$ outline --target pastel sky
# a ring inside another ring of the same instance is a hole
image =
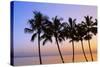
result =
[[[34,15],[33,15],[32,11],[39,11],[45,15],[49,16],[50,18],[50,19],[55,16],[58,15],[56,16],[63,17],[65,22],[66,21],[67,21],[69,17],[76,18],[77,18],[77,22],[80,23],[81,20],[84,20],[84,16],[89,15],[89,16],[93,16],[93,18],[97,18],[97,7],[95,6],[79,5],[63,4],[59,4],[43,3],[29,2],[25,2],[15,1],[14,4],[14,31],[13,30],[14,36],[14,48],[15,56],[37,56],[38,54],[37,43],[37,39],[33,42],[30,41],[32,34],[25,34],[24,32],[24,28],[29,27],[29,25],[27,23],[28,20],[32,18],[33,18]],[[42,41],[41,44],[41,49],[42,55],[57,55],[59,54],[57,48],[55,41],[52,42],[54,43],[46,42],[48,43],[44,46],[42,46]],[[71,43],[68,42],[68,40],[65,42],[60,43],[60,47],[61,47],[62,54],[68,55],[72,54],[72,48]],[[80,41],[79,43],[75,43],[75,48],[76,54],[80,54],[81,52],[81,48]],[[95,35],[91,41],[91,43],[93,50],[93,52],[96,52],[96,38]],[[88,53],[88,46],[87,41],[84,41],[85,48],[87,53]]]

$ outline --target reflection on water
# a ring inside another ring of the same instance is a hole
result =
[[[39,58],[37,57],[19,57],[17,58],[18,57],[14,58],[14,65],[35,65],[39,64]],[[58,56],[42,56],[42,60],[43,64],[51,64],[62,63],[61,60],[62,59]],[[80,54],[76,55],[75,56],[75,61],[78,62],[84,62],[85,60],[84,56],[82,54],[78,55]],[[72,55],[64,55],[63,57],[65,62],[67,63],[72,62]],[[97,60],[97,54],[96,53],[94,54],[93,55],[94,60]],[[89,54],[87,54],[87,57],[90,62],[91,60],[91,58]]]

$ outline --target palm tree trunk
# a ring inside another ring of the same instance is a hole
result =
[[[42,64],[41,54],[40,47],[40,33],[38,33],[38,43],[39,55],[40,64]]]
[[[64,62],[60,49],[58,41],[56,37],[55,37],[58,49],[62,62],[64,63]]]
[[[82,50],[86,61],[88,62],[88,60],[86,56],[83,44],[83,40],[81,40]]]
[[[92,51],[91,48],[90,44],[90,40],[88,40],[88,42],[90,53],[92,61],[93,61]]]
[[[72,61],[74,62],[74,41],[72,39],[72,43],[73,53]]]

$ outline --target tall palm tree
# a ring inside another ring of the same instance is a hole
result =
[[[75,41],[80,41],[81,42],[82,50],[82,51],[84,55],[85,60],[88,62],[88,60],[86,56],[84,47],[83,42],[84,36],[86,35],[84,27],[80,24],[77,24],[76,28],[76,32],[74,32],[75,36],[75,40],[74,38]]]
[[[64,28],[63,33],[63,34],[65,37],[70,39],[70,41],[72,44],[73,55],[71,56],[73,56],[72,59],[73,63],[75,59],[74,58],[74,37],[75,39],[74,34],[76,26],[76,19],[73,19],[69,17],[68,22],[65,22],[62,24]]]
[[[32,13],[34,14],[34,18],[31,19],[27,22],[30,24],[30,28],[25,28],[25,32],[32,33],[31,41],[34,41],[37,36],[38,38],[38,46],[39,56],[40,64],[42,64],[41,52],[40,49],[41,51],[40,46],[40,37],[42,30],[42,26],[46,24],[45,23],[46,19],[48,19],[48,17],[43,15],[41,12],[35,11]]]
[[[44,28],[45,33],[40,37],[44,39],[43,44],[43,45],[49,40],[51,43],[52,41],[52,37],[54,37],[56,42],[59,53],[59,54],[61,58],[63,64],[64,62],[64,60],[59,46],[59,42],[60,42],[65,39],[60,35],[61,29],[61,21],[62,19],[57,17],[56,15],[52,20],[54,21],[50,22],[48,23],[50,24],[46,24],[48,25],[44,27],[45,29]]]
[[[85,30],[86,36],[83,38],[88,41],[89,49],[91,57],[92,62],[93,61],[93,57],[90,43],[90,39],[92,39],[93,34],[96,34],[97,32],[97,19],[94,21],[92,21],[92,16],[85,16],[84,19],[85,17],[85,21],[82,21],[82,23],[86,31]]]

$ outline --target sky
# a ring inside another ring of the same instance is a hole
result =
[[[93,20],[96,18],[97,18],[97,8],[96,6],[80,5],[64,4],[59,4],[47,3],[43,3],[29,2],[25,2],[15,1],[14,4],[14,23],[13,21],[14,29],[13,31],[14,35],[14,55],[18,57],[25,56],[38,56],[38,51],[37,46],[38,48],[37,37],[34,42],[32,42],[30,41],[32,34],[24,33],[24,28],[29,27],[28,23],[27,25],[28,20],[34,17],[33,13],[31,12],[34,11],[39,11],[45,15],[49,16],[50,20],[53,17],[57,16],[60,17],[64,18],[64,21],[68,21],[68,19],[69,17],[76,18],[77,23],[79,23],[83,20],[84,22],[84,16],[90,15],[88,16],[93,16],[94,19]],[[55,42],[55,40],[53,40],[53,43],[47,42],[48,43],[44,46],[42,46],[42,41],[41,44],[41,52],[43,56],[55,55],[59,55],[57,48],[57,46]],[[68,40],[67,41],[60,43],[59,43],[60,45],[60,49],[61,47],[62,54],[67,55],[73,54],[72,53],[72,49],[71,42],[70,44]],[[80,54],[82,53],[81,48],[80,42],[75,42],[75,52],[76,54]],[[94,54],[96,51],[96,44],[97,44],[96,40],[97,36],[94,36],[91,41],[91,45],[93,49]],[[88,49],[88,45],[87,41],[84,41],[84,45],[85,47],[86,53],[89,53]]]

